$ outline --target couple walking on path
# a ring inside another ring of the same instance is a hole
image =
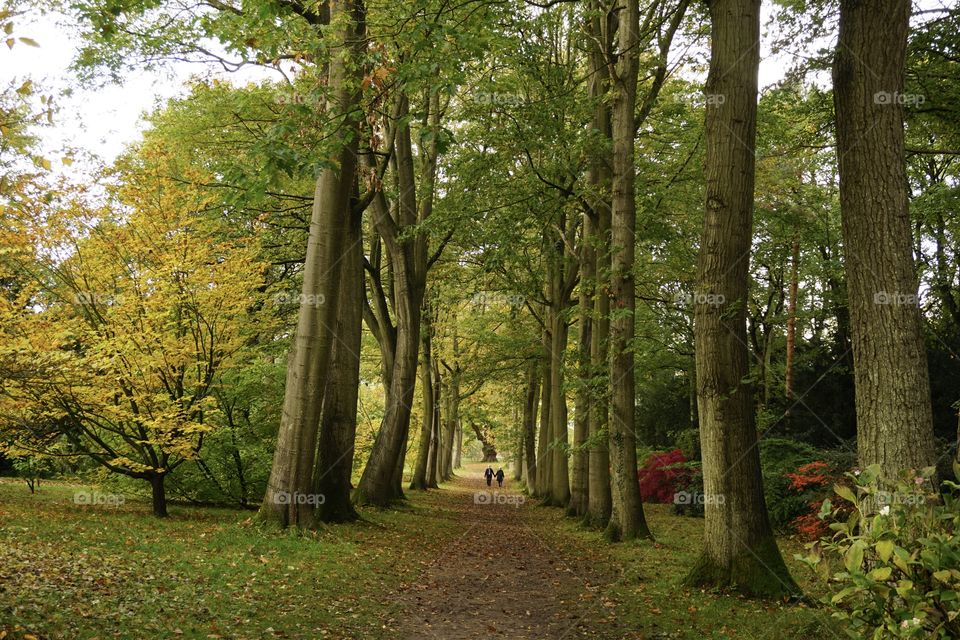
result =
[[[484,472],[484,476],[488,487],[492,485],[492,479],[495,477],[498,483],[498,487],[502,488],[505,475],[503,470],[499,467],[495,474],[492,468],[488,466]]]

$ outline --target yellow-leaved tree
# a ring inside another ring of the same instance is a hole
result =
[[[167,516],[164,479],[181,464],[197,456],[207,435],[216,428],[214,392],[223,372],[237,363],[250,339],[264,269],[247,234],[238,234],[205,192],[193,186],[209,181],[161,150],[148,146],[121,160],[111,174],[107,197],[85,193],[64,193],[45,206],[7,210],[2,229],[13,240],[0,255],[4,278],[17,284],[6,289],[0,314],[0,444],[11,454],[86,456],[113,472],[150,482],[155,516]]]

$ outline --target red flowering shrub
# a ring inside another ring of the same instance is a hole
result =
[[[816,461],[799,467],[796,473],[787,473],[786,476],[791,479],[791,488],[796,491],[801,492],[811,488],[818,488],[826,486],[830,480],[828,475],[829,465],[821,461]]]
[[[809,503],[812,512],[799,516],[792,521],[791,525],[799,536],[803,539],[809,541],[817,540],[830,534],[829,523],[818,516],[823,502],[823,498]]]
[[[786,477],[791,480],[790,489],[808,500],[807,505],[810,511],[798,516],[791,521],[790,525],[801,538],[812,542],[831,533],[827,522],[819,518],[819,513],[825,498],[830,496],[833,484],[839,479],[829,463],[819,461],[815,461],[799,467],[795,473],[785,473]]]
[[[659,503],[673,503],[675,493],[686,490],[690,483],[693,471],[686,465],[687,461],[680,449],[670,451],[651,454],[638,472],[641,495],[644,502]]]

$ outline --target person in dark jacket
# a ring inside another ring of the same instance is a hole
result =
[[[484,478],[485,476],[487,487],[491,486],[494,475],[494,471],[493,471],[492,467],[488,467],[484,472]]]
[[[496,479],[498,483],[498,487],[502,488],[505,475],[502,468],[498,468],[498,469],[495,475]]]

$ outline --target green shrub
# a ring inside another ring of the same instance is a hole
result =
[[[821,573],[831,587],[832,594],[823,600],[835,610],[834,616],[843,621],[852,637],[880,639],[895,638],[960,638],[960,535],[956,532],[960,521],[959,485],[945,481],[946,491],[941,497],[931,484],[935,474],[932,467],[917,475],[909,473],[894,483],[880,481],[878,466],[872,466],[860,473],[847,474],[851,486],[837,485],[834,490],[842,500],[840,510],[825,500],[820,517],[830,520],[833,537],[809,544],[810,556],[800,558]],[[849,510],[849,517],[841,518],[843,507]]]

